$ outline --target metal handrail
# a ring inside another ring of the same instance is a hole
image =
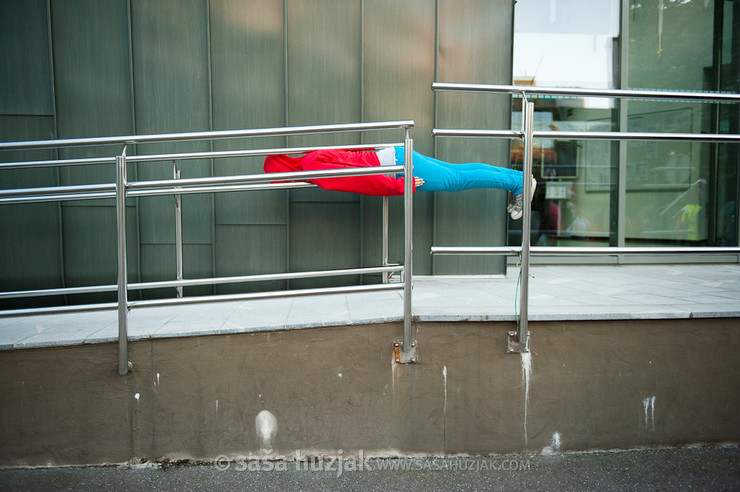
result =
[[[126,145],[152,143],[210,140],[217,140],[242,138],[306,135],[311,134],[359,132],[405,128],[413,128],[414,120],[400,120],[398,121],[327,125],[284,127],[279,128],[192,132],[161,134],[119,136],[30,141],[10,142],[0,143],[0,151],[7,150],[28,150],[35,149],[111,145]]]
[[[735,103],[740,102],[740,94],[732,93],[702,92],[664,90],[634,89],[601,89],[550,87],[514,85],[449,83],[434,82],[432,86],[432,91],[454,92],[492,93],[533,96],[576,97],[596,97],[634,99],[669,100],[675,100],[705,102],[726,102]]]
[[[127,162],[148,162],[216,158],[232,158],[290,153],[306,153],[316,150],[339,149],[347,150],[356,149],[367,149],[368,144],[360,145],[308,147],[299,147],[267,149],[199,152],[140,155],[128,156]],[[9,169],[68,166],[74,166],[100,164],[115,164],[115,157],[102,157],[100,158],[86,158],[12,162],[0,163],[0,170]],[[380,144],[373,144],[372,148],[403,146],[403,142],[398,143]]]
[[[434,82],[432,86],[432,91],[491,93],[515,95],[523,98],[522,111],[522,130],[489,130],[433,129],[433,137],[470,137],[520,139],[524,141],[524,195],[528,197],[535,139],[582,140],[588,139],[630,141],[693,141],[719,143],[740,143],[740,135],[718,134],[615,132],[534,131],[534,104],[527,98],[544,96],[563,97],[596,97],[674,101],[689,101],[723,103],[740,103],[740,94],[657,90],[562,88],[554,87],[445,83]],[[740,254],[740,248],[650,248],[628,247],[615,248],[551,247],[530,247],[530,226],[531,202],[525,199],[523,208],[522,247],[431,247],[431,254],[471,254],[521,255],[520,286],[521,290],[519,331],[509,333],[509,352],[529,352],[528,316],[529,255],[582,255],[669,254],[689,253],[700,254]]]
[[[301,187],[314,185],[304,183],[280,183],[283,181],[316,179],[384,174],[391,172],[404,172],[403,166],[385,166],[381,168],[367,168],[276,173],[248,175],[241,175],[173,180],[174,179],[130,182],[126,188],[133,190],[126,194],[131,197],[165,195],[174,194],[212,192],[209,186],[222,185],[232,185],[269,184],[270,186],[261,189],[292,187],[297,184]],[[116,183],[105,183],[104,184],[61,186],[4,190],[0,190],[0,204],[30,202],[36,199],[46,201],[65,201],[72,195],[75,199],[96,198],[115,198]],[[220,189],[220,191],[238,191],[238,189]],[[246,187],[242,190],[257,189],[253,187]]]
[[[0,204],[111,198],[117,199],[118,281],[116,285],[46,289],[0,293],[0,298],[26,297],[32,295],[58,295],[118,290],[118,302],[92,305],[23,309],[0,312],[0,316],[48,312],[74,312],[118,308],[119,374],[126,374],[131,366],[127,354],[127,322],[129,309],[140,306],[152,306],[245,299],[267,298],[330,293],[371,291],[402,288],[404,292],[404,328],[402,349],[407,359],[413,357],[411,334],[411,243],[411,228],[413,180],[405,180],[404,198],[405,250],[404,265],[388,265],[387,260],[387,244],[383,246],[383,267],[373,267],[184,280],[178,275],[178,280],[128,284],[126,252],[126,201],[127,197],[196,193],[298,188],[316,186],[303,180],[403,172],[407,176],[413,176],[412,141],[407,134],[414,124],[413,119],[400,121],[185,133],[13,142],[0,143],[0,150],[26,150],[123,144],[123,152],[113,157],[14,162],[0,164],[0,170],[22,168],[116,163],[116,183],[0,190]],[[298,154],[320,149],[360,149],[400,146],[406,147],[405,166],[300,172],[129,182],[126,176],[127,162],[133,162],[238,157],[290,153]],[[406,134],[402,144],[385,143],[381,144],[288,148],[127,156],[128,146],[133,144],[333,133],[362,132],[403,128]],[[195,297],[128,302],[128,290],[175,287],[179,290],[185,286],[248,282],[377,273],[383,274],[383,284]],[[403,272],[403,284],[387,284],[388,273]],[[388,197],[383,198],[383,227],[387,228]],[[388,233],[384,228],[382,240],[387,241]]]
[[[287,297],[295,297],[325,294],[336,294],[393,290],[403,290],[403,284],[374,284],[372,285],[362,285],[291,290],[287,294],[283,291],[276,291],[256,292],[237,294],[229,294],[214,296],[204,296],[181,298],[158,299],[134,301],[128,301],[127,305],[129,309],[137,307],[157,307],[173,305],[215,302],[225,302],[245,300],[268,299]],[[87,312],[109,310],[116,309],[120,305],[116,302],[97,304],[69,306],[59,306],[49,309],[43,312],[50,314]],[[5,312],[9,316],[21,316],[38,314],[38,308],[20,309]],[[124,357],[123,363],[127,370],[131,368]],[[119,350],[124,347],[119,336]],[[121,362],[119,357],[119,372]]]
[[[545,131],[533,130],[533,139],[580,140],[613,140],[636,141],[692,141],[710,143],[740,143],[740,135],[732,134],[715,134],[640,132],[613,132],[591,131]],[[433,129],[432,136],[447,137],[507,138],[523,138],[523,132],[512,130],[508,131],[468,129]]]
[[[628,255],[661,254],[667,255],[686,254],[703,254],[714,255],[719,254],[736,255],[740,254],[740,247],[579,247],[557,246],[531,246],[529,250],[531,255],[548,256],[575,256],[598,255],[615,256]],[[519,255],[523,247],[517,246],[483,247],[441,247],[433,246],[430,254],[437,255]]]
[[[273,274],[261,274],[212,278],[186,279],[171,281],[157,281],[130,283],[128,285],[129,290],[141,290],[163,288],[170,288],[255,282],[289,280],[363,274],[371,274],[399,272],[403,270],[403,266],[397,265],[379,267],[351,268],[330,270],[308,271]],[[117,284],[107,285],[59,288],[35,290],[28,290],[4,292],[0,292],[0,299],[18,298],[34,296],[36,297],[58,295],[67,295],[109,292],[117,290]],[[4,315],[0,311],[0,316]]]

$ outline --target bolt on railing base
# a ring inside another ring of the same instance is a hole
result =
[[[520,339],[520,331],[508,331],[508,338],[507,353],[511,354],[524,353],[529,352],[528,343],[522,343]]]
[[[403,364],[416,363],[417,359],[416,355],[417,343],[415,340],[412,340],[410,348],[407,352],[402,349],[403,342],[397,341],[393,342],[394,361],[399,364]]]
[[[133,363],[130,361],[126,361],[124,365],[119,364],[119,375],[125,375],[130,373],[133,367]]]

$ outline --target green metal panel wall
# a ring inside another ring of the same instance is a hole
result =
[[[513,34],[513,2],[482,0],[442,0],[439,4],[439,21],[438,81],[472,83],[511,83],[511,41]],[[434,245],[474,246],[502,244],[506,228],[505,215],[500,212],[506,205],[506,193],[499,190],[470,190],[463,193],[442,193],[437,195]],[[507,128],[509,124],[510,101],[507,96],[440,93],[438,97],[438,115],[437,126],[443,128]],[[437,148],[437,157],[454,162],[481,162],[507,166],[509,161],[509,142],[489,139],[440,139]],[[465,273],[495,273],[503,271],[504,257],[436,257],[434,272],[438,274]]]
[[[448,0],[172,0],[57,0],[53,2],[10,0],[0,4],[4,58],[0,99],[0,140],[177,132],[414,119],[417,126],[410,131],[417,151],[455,162],[478,161],[507,165],[507,142],[432,140],[432,127],[502,128],[508,124],[508,98],[432,93],[432,81],[509,83],[511,75],[512,0]],[[379,265],[381,198],[310,189],[183,196],[184,270],[187,278]],[[97,200],[29,207],[2,207],[0,214],[3,290],[115,282],[114,201]],[[488,190],[415,195],[415,273],[497,273],[506,268],[502,259],[429,257],[430,245],[503,244],[505,193]],[[129,267],[131,280],[172,279],[175,274],[175,214],[173,197],[131,199],[129,203]],[[127,149],[129,154],[232,149],[246,145],[250,148],[401,141],[403,136],[397,131],[388,132],[139,146]],[[114,181],[113,166],[104,165],[0,174],[3,188]],[[260,173],[263,158],[234,159],[181,161],[178,165],[183,177]],[[195,288],[188,293],[219,293],[270,288],[333,285],[360,281],[354,278]],[[402,199],[391,198],[391,260],[402,260]],[[171,178],[173,163],[145,162],[129,166],[129,179]],[[120,153],[121,148],[81,149],[54,152],[49,156],[76,157]],[[19,223],[34,224],[24,236]],[[148,292],[145,296],[173,295],[169,292]],[[33,272],[21,281],[23,268]],[[31,251],[41,266],[32,266]]]
[[[269,128],[285,126],[284,6],[282,1],[264,0],[246,2],[239,0],[218,0],[210,3],[212,68],[214,75],[212,89],[214,130],[223,130],[239,128]],[[215,196],[215,271],[217,276],[230,276],[287,272],[288,230],[288,204],[286,191],[262,191],[249,193],[222,193]],[[216,175],[242,175],[262,172],[263,157],[224,159],[213,161]],[[285,281],[242,285],[225,285],[216,287],[218,293],[285,288]],[[285,137],[274,137],[248,141],[249,148],[271,148],[286,146]],[[214,150],[232,150],[244,145],[244,141],[215,141]]]
[[[57,136],[67,138],[129,134],[133,132],[130,81],[128,11],[125,3],[113,0],[51,1],[50,12]],[[117,249],[115,219],[115,206],[112,200],[63,201],[61,214],[65,281],[66,286],[115,284],[117,276]],[[97,165],[60,168],[60,184],[65,185],[114,182],[115,174],[113,165]],[[129,249],[129,271],[131,280],[137,280],[138,264],[138,249],[136,245],[136,217],[134,203],[130,201],[129,242],[133,247]],[[70,158],[109,155],[120,152],[120,148],[75,148],[58,151],[61,158]],[[102,296],[106,300],[115,300],[115,293]]]
[[[361,2],[341,0],[296,0],[288,2],[287,21],[288,125],[303,125],[357,122],[361,120],[361,99],[360,86],[362,45]],[[290,191],[290,240],[289,265],[292,270],[299,271],[357,266],[361,264],[360,235],[360,196],[335,192],[327,193],[317,189]],[[340,134],[336,135],[289,137],[289,145],[351,144],[360,142],[359,136]],[[343,279],[328,278],[315,281],[293,281],[290,285],[296,287],[337,285]],[[348,282],[357,283],[357,278],[350,278]]]
[[[0,115],[51,115],[53,111],[52,95],[50,90],[51,84],[51,75],[49,59],[49,43],[46,0],[29,0],[24,2],[20,1],[0,1],[0,45],[3,51],[0,60]]]
[[[136,132],[140,134],[199,131],[211,130],[208,0],[176,0],[164,2],[153,0],[134,0],[131,4],[133,77]],[[139,199],[138,209],[141,226],[141,255],[153,263],[162,263],[165,267],[153,271],[142,267],[142,281],[172,279],[176,268],[175,247],[175,202],[172,196]],[[186,278],[210,277],[213,272],[213,196],[208,194],[182,196],[183,254],[184,260],[183,271]],[[208,142],[191,142],[139,146],[138,153],[165,153],[177,150],[196,152],[212,150]],[[145,162],[138,165],[138,177],[143,180],[173,178],[173,166],[171,162]],[[183,178],[212,175],[211,160],[185,160],[177,163]],[[212,292],[211,287],[197,287],[187,292],[202,294]]]
[[[17,204],[0,206],[0,291],[33,289],[41,287],[63,287],[63,282],[59,206],[55,203],[38,203],[34,204]],[[26,140],[49,137],[53,132],[53,117],[30,115],[0,116],[0,132],[10,140]],[[21,188],[41,186],[54,186],[58,184],[58,173],[52,168],[5,170],[0,173],[0,188]],[[27,307],[38,305],[54,305],[64,301],[60,297],[49,298],[0,301],[0,308]],[[28,157],[20,152],[9,152],[0,155],[0,161],[12,162]],[[53,151],[36,151],[31,156],[37,159],[54,159]]]
[[[0,129],[0,140],[28,140],[53,138],[55,134],[51,85],[51,70],[46,2],[42,0],[34,0],[26,2],[0,2]],[[40,286],[63,287],[63,274],[61,249],[59,205],[52,203],[7,205],[0,207],[0,290],[32,289]],[[0,172],[0,188],[18,188],[58,185],[58,171],[49,169],[7,170]],[[63,299],[56,297],[38,300],[0,301],[0,308],[23,307],[61,303]],[[0,155],[0,162],[10,162],[25,158],[31,153],[5,152]],[[38,151],[31,154],[35,159],[53,159],[56,153],[49,151]]]
[[[383,0],[364,3],[363,28],[364,35],[363,52],[364,61],[363,78],[363,112],[366,121],[376,121],[413,118],[416,126],[410,131],[415,150],[427,155],[434,155],[434,143],[430,132],[434,125],[434,98],[430,88],[435,76],[435,0],[411,0],[402,2]],[[434,195],[430,193],[417,193],[414,198],[414,272],[430,273],[432,260],[429,251],[432,246]],[[379,264],[381,255],[382,198],[364,197],[363,230],[364,260],[366,264]],[[391,262],[403,263],[404,243],[403,198],[391,197],[389,219],[390,225],[389,258]],[[403,141],[398,131],[368,134],[365,141],[370,142]]]

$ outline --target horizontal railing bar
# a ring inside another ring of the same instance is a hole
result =
[[[535,139],[581,140],[614,140],[637,141],[690,141],[701,142],[734,143],[740,142],[740,135],[734,134],[678,133],[634,132],[606,132],[586,131],[582,132],[574,131],[535,131],[533,134]]]
[[[531,253],[538,255],[623,255],[681,254],[740,254],[740,247],[550,247],[536,246],[531,248]]]
[[[115,192],[116,187],[115,183],[99,183],[101,184],[78,185],[61,186],[47,187],[0,190],[0,198],[13,197],[28,197],[42,195],[52,192],[56,195],[76,194],[90,192]]]
[[[389,143],[385,144],[369,144],[332,146],[280,148],[226,151],[161,154],[143,155],[131,156],[127,157],[127,162],[145,162],[216,158],[229,158],[283,154],[301,154],[319,150],[345,150],[370,149],[403,146],[403,143]]]
[[[267,299],[302,296],[366,292],[403,289],[403,283],[396,284],[379,284],[352,286],[320,288],[296,290],[261,292],[226,295],[175,298],[135,301],[129,302],[130,308],[163,306],[185,304],[191,304],[209,302],[220,302],[259,299]]]
[[[388,143],[384,144],[366,144],[334,146],[304,147],[224,151],[181,153],[159,154],[127,156],[127,162],[147,162],[200,159],[215,158],[213,159],[243,157],[265,155],[306,153],[316,150],[334,149],[338,150],[345,149],[349,150],[356,149],[375,149],[399,146],[403,146],[403,143]],[[27,161],[0,163],[0,169],[35,168],[59,166],[69,166],[101,164],[115,164],[115,157],[64,159],[53,160]]]
[[[197,193],[224,192],[313,187],[313,184],[301,182],[306,179],[317,179],[337,177],[376,175],[404,171],[403,166],[373,166],[375,167],[314,171],[308,172],[304,171],[294,172],[196,178],[176,180],[174,179],[132,182],[126,187],[132,190],[126,193],[129,197]],[[115,198],[115,183],[104,184],[0,190],[0,204],[23,203],[111,198]],[[233,186],[216,187],[219,184],[233,184]],[[199,188],[191,188],[199,185],[212,185]],[[285,182],[293,180],[299,180],[295,183]],[[79,193],[87,190],[89,194]],[[108,190],[103,192],[97,190]]]
[[[83,312],[109,310],[117,309],[119,303],[115,302],[110,303],[88,304],[75,305],[57,306],[34,308],[29,308],[0,311],[0,318],[6,317],[29,316],[52,314],[74,313]]]
[[[145,190],[136,190],[126,193],[130,197],[140,197],[205,193],[249,191],[307,188],[316,188],[314,184],[302,182],[292,182],[290,183],[274,183],[196,187],[163,189]],[[116,196],[115,192],[107,192],[103,193],[76,194],[64,195],[66,194],[56,195],[53,194],[38,196],[12,198],[0,198],[0,205],[9,204],[36,203],[42,202],[65,201],[100,199],[112,199]]]
[[[246,191],[277,190],[286,189],[309,188],[314,188],[318,186],[312,183],[300,182],[292,182],[288,183],[265,183],[234,185],[193,186],[184,188],[150,189],[132,190],[126,194],[131,197],[146,197],[170,195],[180,195],[206,193],[235,192]]]
[[[488,247],[462,247],[432,246],[430,253],[433,255],[519,255],[521,252],[521,246],[510,246]]]
[[[111,285],[89,286],[45,289],[16,291],[0,292],[0,299],[4,299],[28,297],[38,297],[58,295],[70,295],[94,293],[107,292],[115,291],[118,285],[112,284]]]
[[[582,132],[574,131],[534,131],[532,136],[536,139],[575,140],[613,140],[636,141],[689,141],[723,143],[740,143],[740,135],[734,134],[669,133],[643,132],[606,132],[586,131]],[[511,130],[449,129],[434,129],[432,135],[436,137],[474,137],[497,138],[522,138],[523,132]]]
[[[193,132],[162,134],[138,135],[47,140],[11,142],[0,143],[0,150],[18,150],[48,148],[56,148],[124,144],[137,144],[165,142],[230,139],[241,138],[296,135],[369,131],[402,128],[411,128],[415,125],[413,120],[402,120],[398,121],[308,126],[286,127],[278,128]]]
[[[263,274],[240,276],[162,281],[132,283],[128,285],[129,290],[138,290],[186,286],[212,285],[234,283],[268,281],[313,278],[350,275],[373,274],[389,272],[403,271],[404,267],[400,265],[392,265],[390,266],[354,268],[346,269],[312,271],[271,274]],[[0,299],[62,295],[70,295],[116,291],[116,284],[109,285],[74,287],[33,290],[0,292]]]
[[[740,247],[560,247],[532,246],[529,253],[533,255],[552,256],[579,255],[644,255],[667,254],[726,254],[735,255],[740,254]],[[521,251],[521,246],[481,247],[444,247],[432,246],[430,254],[437,255],[519,255]]]
[[[514,130],[487,130],[465,129],[435,129],[432,130],[432,136],[437,137],[479,137],[498,138],[519,139],[523,138],[523,132]]]
[[[170,305],[204,303],[209,302],[223,302],[244,300],[267,299],[329,294],[337,294],[395,290],[403,289],[403,283],[395,284],[378,284],[354,286],[320,288],[282,291],[259,292],[238,294],[190,297],[134,301],[127,303],[130,308],[166,306]],[[81,312],[117,309],[118,303],[102,303],[96,304],[19,309],[14,310],[0,311],[0,317],[8,317]]]
[[[399,265],[392,266],[355,268],[347,269],[314,271],[296,272],[273,274],[262,274],[243,276],[224,277],[209,279],[195,279],[175,281],[171,281],[149,282],[145,284],[129,284],[130,289],[143,288],[162,288],[183,286],[183,287],[203,285],[249,282],[272,281],[327,277],[351,275],[372,274],[399,271],[403,271],[404,267]]]
[[[62,201],[70,201],[115,198],[115,192],[101,192],[99,193],[64,194],[58,195],[54,194],[34,196],[24,197],[16,197],[0,198],[0,205],[12,204],[35,203]]]
[[[98,164],[115,164],[115,157],[102,157],[100,158],[90,158],[68,159],[47,160],[33,161],[27,161],[0,163],[0,170],[8,169],[27,168],[35,168],[61,166],[89,165]]]
[[[740,102],[740,94],[732,93],[702,92],[659,90],[569,88],[507,85],[449,83],[433,82],[432,91],[495,93],[534,96],[587,97],[627,98],[632,99],[661,99],[712,102]]]
[[[359,176],[403,172],[404,166],[375,166],[367,167],[333,170],[305,171],[227,176],[181,179],[176,180],[172,179],[130,182],[127,187],[132,190],[141,189],[155,189],[176,186],[180,188],[213,184],[234,184],[241,183],[245,184],[299,180],[329,178],[336,177]]]

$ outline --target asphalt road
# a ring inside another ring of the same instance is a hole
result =
[[[261,461],[235,462],[225,459],[210,463],[151,463],[101,466],[13,469],[0,469],[0,490],[106,490],[119,491],[158,490],[218,491],[223,490],[392,490],[396,491],[437,490],[667,490],[671,491],[690,490],[740,490],[740,446],[724,446],[574,453],[558,453],[543,455],[506,455],[490,457],[407,458],[401,459],[358,459],[347,457],[340,461],[329,458],[310,461]]]

